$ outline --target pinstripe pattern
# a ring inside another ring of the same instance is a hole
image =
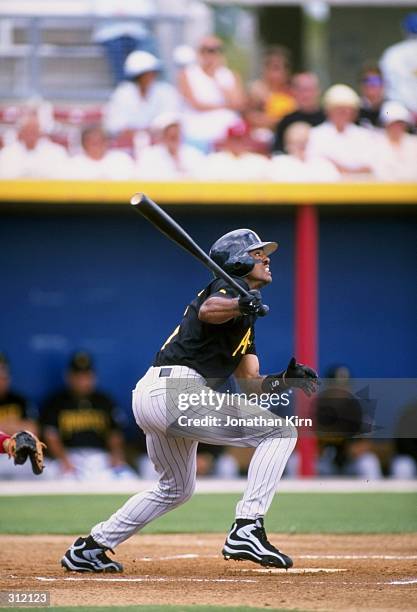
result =
[[[243,496],[236,508],[236,518],[256,519],[265,515],[271,503],[286,464],[296,442],[296,428],[284,427],[274,429],[242,426],[205,428],[200,426],[181,428],[176,421],[178,413],[178,380],[181,392],[198,392],[205,387],[205,380],[195,371],[184,366],[173,366],[170,378],[160,377],[160,367],[151,367],[133,391],[132,409],[137,423],[145,432],[148,454],[161,478],[153,489],[135,495],[107,520],[98,524],[92,529],[91,534],[98,543],[109,548],[117,546],[151,521],[188,500],[194,491],[196,475],[196,452],[199,441],[213,444],[252,447],[256,448],[249,467],[247,485]],[[222,417],[254,416],[265,413],[257,407],[245,405],[241,406],[229,405],[222,409]],[[212,414],[219,416],[212,407],[197,405],[189,408],[186,412],[187,417],[201,417]],[[175,384],[169,384],[170,380],[175,380]]]

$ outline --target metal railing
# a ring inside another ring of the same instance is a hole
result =
[[[59,17],[50,15],[34,16],[25,16],[9,14],[0,17],[0,99],[16,100],[38,97],[60,100],[64,99],[71,100],[99,101],[107,98],[112,88],[111,74],[101,45],[92,41],[92,31],[99,23],[114,22],[115,18],[90,16],[71,16]],[[161,58],[165,67],[165,78],[172,78],[174,67],[172,56],[172,50],[183,41],[186,16],[159,14],[154,17],[129,18],[131,22],[145,23],[156,38]],[[52,43],[44,41],[46,31],[67,32],[65,40]],[[168,42],[160,40],[156,32],[158,27],[165,24],[169,25]],[[86,33],[85,42],[79,43],[71,42],[71,32]],[[8,35],[4,36],[6,30]]]

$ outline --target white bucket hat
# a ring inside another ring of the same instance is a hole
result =
[[[125,61],[124,68],[125,73],[128,78],[136,77],[148,72],[156,72],[161,71],[162,65],[159,59],[150,53],[145,51],[134,51],[129,54]]]
[[[325,109],[337,106],[349,106],[356,109],[360,107],[360,98],[352,88],[343,84],[337,84],[330,87],[325,93],[323,99],[323,104]]]

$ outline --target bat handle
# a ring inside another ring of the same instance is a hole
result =
[[[266,316],[269,312],[269,306],[265,304],[263,304],[258,316],[262,317]]]

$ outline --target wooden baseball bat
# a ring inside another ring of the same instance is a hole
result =
[[[216,275],[224,280],[242,296],[249,297],[251,294],[226,272],[203,251],[183,228],[152,200],[143,193],[137,193],[132,196],[130,202],[134,209],[149,221],[160,231],[170,239],[191,254],[202,263]],[[264,316],[269,310],[268,306],[264,305]]]

